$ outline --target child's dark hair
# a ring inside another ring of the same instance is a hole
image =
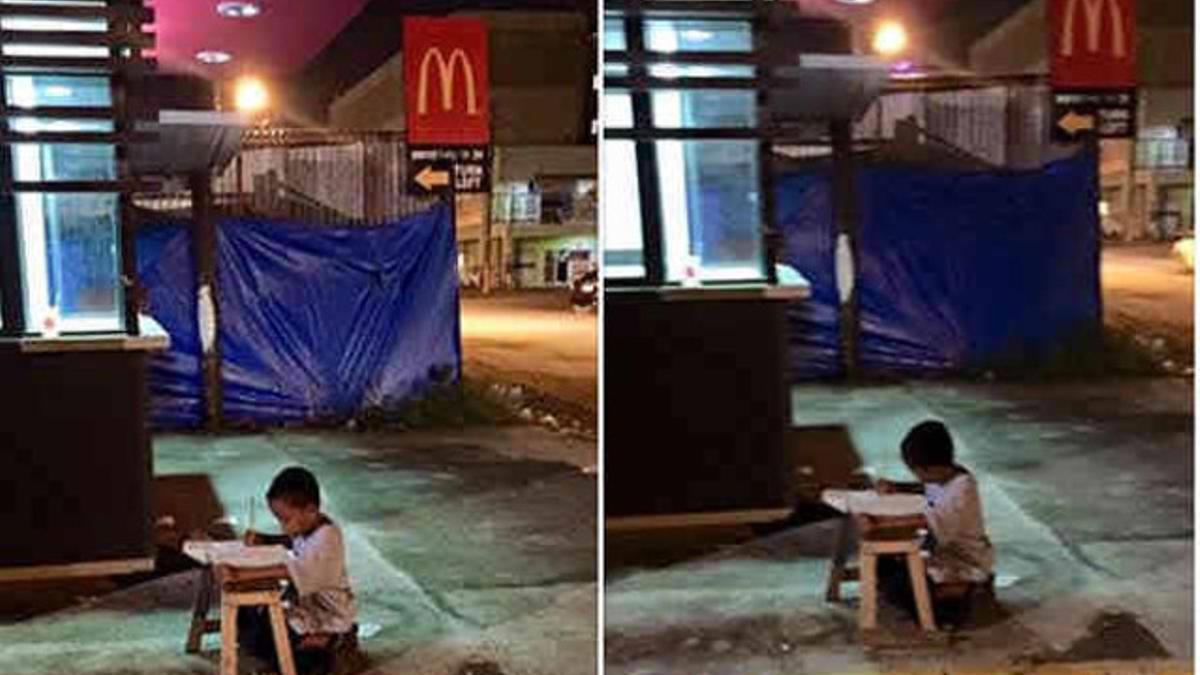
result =
[[[954,466],[954,445],[948,429],[941,421],[927,420],[913,427],[906,435],[901,443],[902,458],[907,465],[915,467]]]
[[[281,500],[295,507],[302,507],[310,505],[320,507],[320,490],[315,476],[309,471],[303,467],[293,466],[284,469],[274,478],[267,492],[268,501]]]

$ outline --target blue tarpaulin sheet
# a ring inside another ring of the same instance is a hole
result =
[[[1039,363],[1099,334],[1101,322],[1099,263],[1100,232],[1094,155],[1086,152],[1030,172],[946,172],[882,165],[857,172],[861,232],[856,280],[860,296],[860,365],[870,374],[930,374]],[[834,243],[836,236],[830,213],[828,172],[817,171],[784,177],[778,184],[780,222],[786,241],[785,260],[813,282],[813,309],[799,303],[791,312],[791,374],[798,379],[836,375],[838,359]]]
[[[458,378],[461,359],[455,237],[447,208],[440,207],[392,224],[368,228],[320,228],[272,221],[224,220],[218,226],[219,339],[222,361],[225,419],[232,423],[270,424],[342,419],[372,408],[393,408],[434,384]],[[143,239],[144,268],[159,275],[145,277],[153,315],[173,337],[172,351],[156,359],[150,375],[155,421],[169,427],[199,424],[199,350],[192,265],[168,258],[177,241],[160,248],[158,259],[145,255],[151,243]],[[190,249],[186,232],[177,235],[184,251]]]
[[[196,319],[197,298],[196,293],[195,268],[188,229],[185,224],[164,224],[140,230],[137,243],[138,269],[140,283],[145,290],[151,316],[169,333],[171,340],[170,350],[150,358],[148,377],[151,403],[151,422],[157,428],[188,428],[202,424],[204,417],[204,400],[202,394],[202,371],[200,339]]]
[[[792,376],[798,379],[812,379],[836,377],[843,372],[838,320],[839,305],[835,273],[836,228],[833,220],[830,176],[827,170],[780,177],[777,182],[777,225],[784,234],[782,261],[799,271],[811,285],[811,298],[792,304],[787,314],[788,367]]]

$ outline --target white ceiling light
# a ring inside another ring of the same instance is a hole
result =
[[[873,4],[876,0],[836,0],[842,4],[857,5],[862,5]]]
[[[217,11],[221,16],[233,18],[249,18],[257,16],[261,13],[261,7],[257,4],[253,2],[235,1],[228,1],[226,2],[220,2],[217,6]]]
[[[215,65],[227,63],[232,60],[232,55],[227,52],[216,50],[206,50],[196,53],[195,58],[203,63],[211,65]]]

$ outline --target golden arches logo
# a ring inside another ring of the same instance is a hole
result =
[[[1108,8],[1112,25],[1111,40],[1113,57],[1125,58],[1127,54],[1126,29],[1118,0],[1067,0],[1060,49],[1061,56],[1069,57],[1074,55],[1076,46],[1075,21],[1079,3],[1083,2],[1087,33],[1087,51],[1094,53],[1100,51],[1102,21],[1104,9]]]
[[[433,47],[426,51],[422,58],[419,70],[417,105],[417,115],[424,115],[428,113],[429,66],[436,63],[441,93],[441,111],[451,111],[454,102],[455,67],[460,64],[465,84],[466,109],[467,115],[479,115],[479,108],[476,96],[476,84],[473,70],[466,54],[461,48],[454,49],[447,60],[439,48]]]

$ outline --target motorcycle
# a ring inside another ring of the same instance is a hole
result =
[[[594,311],[598,305],[598,292],[599,288],[598,273],[593,270],[581,275],[574,280],[572,289],[571,300],[572,307],[576,311]]]

